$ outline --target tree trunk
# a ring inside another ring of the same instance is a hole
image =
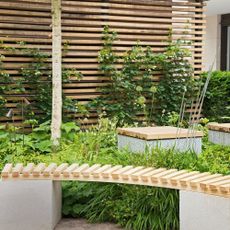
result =
[[[52,110],[51,133],[51,139],[54,147],[58,147],[60,143],[61,134],[62,114],[62,65],[61,61],[62,57],[61,26],[61,0],[52,0]]]

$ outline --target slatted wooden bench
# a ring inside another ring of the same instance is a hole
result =
[[[202,173],[197,171],[193,171],[172,169],[147,167],[140,166],[136,167],[132,166],[113,165],[104,165],[96,164],[92,165],[86,164],[79,164],[75,163],[70,165],[66,163],[59,165],[52,163],[48,165],[44,163],[40,163],[37,165],[30,163],[25,166],[20,163],[15,165],[11,164],[6,164],[1,174],[1,178],[3,182],[19,183],[25,181],[33,181],[34,185],[40,181],[58,183],[62,181],[86,181],[103,182],[116,183],[140,185],[173,189],[176,189],[182,191],[202,194],[211,197],[230,200],[230,176],[226,176],[219,174],[211,174],[207,172]],[[186,205],[186,214],[188,205],[187,200],[183,198],[188,194],[186,192],[181,199]],[[193,201],[189,199],[189,205],[193,205]],[[1,196],[0,198],[0,211],[1,209]],[[182,230],[187,228],[181,226]],[[189,226],[186,222],[184,226]],[[1,217],[0,220],[0,230],[1,226]],[[57,194],[52,191],[51,194]],[[183,203],[179,205],[183,207]],[[188,228],[192,230],[196,228]],[[220,228],[224,230],[226,228]],[[222,219],[219,221],[223,222]],[[203,203],[199,201],[198,203]],[[182,219],[187,219],[183,217]]]
[[[20,163],[14,166],[11,164],[6,164],[1,174],[3,180],[45,180],[64,181],[68,180],[104,182],[142,185],[166,188],[199,192],[219,196],[230,197],[230,176],[224,176],[220,174],[201,173],[196,171],[190,172],[186,170],[182,170],[161,168],[157,168],[138,166],[139,167],[115,165],[117,166],[95,164],[91,166],[84,164],[79,165],[77,163],[69,165],[66,163],[59,165],[52,163],[47,166],[44,162],[37,165],[30,163],[25,167]]]

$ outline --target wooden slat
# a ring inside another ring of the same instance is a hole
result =
[[[12,176],[14,177],[18,177],[22,171],[23,169],[23,164],[21,163],[16,164],[15,166],[12,170]]]
[[[80,176],[80,173],[85,170],[89,168],[89,165],[88,164],[84,164],[74,170],[72,172],[73,176],[76,177]]]
[[[187,182],[192,181],[196,179],[199,179],[210,175],[210,173],[202,173],[200,174],[199,172],[198,174],[192,175],[192,176],[181,179],[180,182],[181,185],[186,186],[187,184]]]
[[[6,164],[3,169],[1,173],[2,177],[8,177],[8,176],[11,172],[13,168],[13,164]]]
[[[51,165],[50,163],[48,167],[44,169],[43,174],[45,176],[50,176],[52,173],[53,175],[53,173],[57,167],[57,164],[55,163],[51,163]]]
[[[151,181],[154,182],[158,182],[162,176],[169,175],[177,171],[176,169],[171,169],[169,170],[168,170],[155,174],[151,176]]]
[[[207,187],[211,185],[214,183],[218,183],[216,182],[221,183],[225,183],[227,179],[230,179],[230,176],[226,176],[224,179],[221,175],[220,177],[217,177],[213,179],[207,180],[203,182],[200,183],[200,187],[203,189],[209,188]]]
[[[230,176],[224,176],[220,174],[213,174],[196,172],[187,172],[187,170],[183,170],[159,168],[157,169],[149,167],[146,168],[142,166],[135,167],[133,166],[127,166],[123,167],[120,165],[116,165],[116,166],[95,164],[91,166],[87,164],[78,165],[76,162],[68,167],[68,163],[63,163],[58,166],[54,163],[51,163],[47,168],[43,162],[35,166],[31,163],[24,167],[21,163],[15,165],[15,167],[11,164],[7,164],[4,168],[1,175],[2,179],[6,181],[9,180],[49,180],[60,181],[64,180],[75,181],[89,181],[104,182],[130,184],[143,185],[158,187],[175,189],[198,192],[230,198]]]
[[[34,168],[33,172],[33,176],[38,177],[42,174],[46,167],[46,164],[44,163],[40,163]]]
[[[64,169],[63,174],[65,177],[69,177],[74,170],[80,165],[76,163],[73,164],[71,164],[68,168]]]
[[[164,168],[160,168],[158,169],[154,169],[151,171],[145,174],[141,175],[142,182],[143,181],[148,181],[151,177],[152,176],[161,172],[163,172],[167,170]]]
[[[153,169],[152,167],[148,167],[150,168],[146,168],[131,174],[131,178],[134,180],[139,180],[140,179],[140,175],[141,176],[154,170]]]
[[[186,178],[191,177],[191,176],[199,174],[199,172],[198,171],[194,171],[194,172],[185,173],[181,175],[171,178],[170,181],[173,185],[175,185],[183,179]]]
[[[169,179],[173,178],[173,177],[182,175],[188,172],[187,170],[183,170],[179,171],[176,171],[173,173],[168,174],[160,177],[160,181],[163,183],[167,183]]]
[[[102,166],[102,167],[98,169],[93,172],[92,173],[93,177],[98,178],[100,177],[101,173],[103,173],[105,171],[109,170],[111,167],[111,165],[106,165]]]
[[[110,168],[107,170],[102,172],[102,177],[105,178],[109,178],[110,175],[114,173],[112,172],[114,172],[122,168],[122,166],[120,165],[116,165],[118,166],[115,166],[111,168]]]
[[[68,165],[67,163],[64,163],[62,164],[55,169],[53,173],[54,176],[60,176],[65,169],[67,169]]]
[[[202,63],[204,32],[206,20],[203,11],[204,3],[187,0],[180,1],[156,0],[147,0],[143,1],[135,0],[112,0],[108,1],[96,0],[74,1],[66,0],[62,0],[62,19],[63,45],[68,42],[68,50],[63,58],[63,63],[66,68],[76,68],[85,76],[81,81],[63,85],[64,93],[70,98],[78,100],[80,104],[85,104],[101,95],[101,87],[105,86],[109,80],[102,76],[98,69],[98,51],[102,49],[102,33],[104,25],[110,25],[112,30],[118,32],[118,41],[115,42],[113,50],[121,57],[139,40],[142,45],[150,45],[155,53],[164,52],[167,42],[169,32],[172,28],[172,39],[186,39],[194,42],[191,46],[191,51],[194,58],[193,64],[195,72],[195,76],[199,76],[203,67]],[[38,48],[47,54],[51,57],[52,45],[51,16],[51,2],[46,0],[28,0],[12,1],[2,0],[0,6],[0,40],[4,42],[5,46],[13,47],[17,49],[21,47],[18,42],[25,41],[28,48]],[[6,72],[12,74],[13,81],[16,81],[21,75],[17,72],[27,63],[31,60],[19,51],[11,52],[0,47],[0,53],[7,56],[4,60]],[[19,125],[23,126],[20,108],[17,107],[17,102],[25,96],[29,98],[33,97],[33,88],[27,87],[26,91],[20,95],[10,91],[8,97],[7,108],[14,108],[18,110],[15,114],[15,125]],[[97,121],[97,116],[92,115],[93,119],[89,119],[89,124],[95,124]],[[160,80],[159,73],[155,73],[152,79],[155,82]],[[0,120],[1,123],[12,122],[12,119],[2,118]],[[83,115],[77,114],[76,119],[80,119]],[[122,68],[122,62],[120,62],[118,68]],[[38,115],[43,111],[35,111]],[[81,122],[86,128],[86,122]],[[50,58],[46,62],[50,64]],[[36,104],[36,99],[32,101]],[[134,178],[139,179],[134,174]]]
[[[85,177],[89,177],[91,173],[92,173],[96,170],[100,168],[101,165],[100,164],[96,164],[87,169],[83,171],[82,172],[81,174]]]
[[[200,186],[200,183],[204,181],[212,179],[220,176],[220,174],[214,174],[216,175],[211,175],[204,177],[200,177],[202,178],[195,179],[191,181],[190,180],[190,185],[193,187]]]
[[[122,179],[127,180],[129,179],[129,175],[130,177],[131,175],[140,171],[145,167],[140,166],[139,167],[135,167],[135,168],[129,170],[122,173],[121,174]]]
[[[227,183],[223,185],[220,185],[220,191],[225,193],[229,193],[230,191],[230,182]]]
[[[27,166],[23,168],[22,172],[23,176],[27,177],[30,176],[30,175],[33,171],[34,167],[34,163],[31,163],[27,164]]]
[[[230,183],[230,179],[225,179],[225,180],[213,183],[209,185],[209,188],[212,190],[217,190],[219,187],[220,186],[227,184],[229,184]]]
[[[120,175],[121,174],[129,170],[133,169],[133,166],[126,166],[122,168],[119,168],[119,169],[112,172],[111,174],[113,179],[118,179]]]

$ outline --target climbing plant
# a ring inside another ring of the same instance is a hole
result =
[[[10,84],[12,83],[10,76],[5,70],[3,66],[3,62],[5,58],[5,56],[1,54],[0,55],[0,82],[3,82],[0,85],[0,116],[1,116],[6,113],[6,110],[5,105],[7,101],[5,97],[4,98],[4,93],[5,91],[9,91],[11,88]]]
[[[117,34],[111,30],[106,26],[103,32],[103,38],[104,44],[103,48],[99,53],[98,59],[99,65],[99,70],[102,72],[106,79],[109,79],[109,84],[105,87],[102,88],[103,96],[93,101],[90,105],[92,107],[99,108],[99,112],[105,114],[110,117],[116,117],[118,120],[118,126],[126,123],[130,124],[138,120],[138,115],[143,114],[143,113],[149,118],[150,111],[154,108],[147,107],[147,100],[154,98],[155,89],[155,85],[152,80],[154,71],[158,68],[155,60],[155,56],[149,47],[143,47],[138,44],[124,54],[123,58],[119,57],[113,50],[113,42],[117,39]],[[117,68],[117,63],[122,63],[122,68]]]
[[[186,90],[185,99],[189,98],[189,94],[191,94],[193,69],[187,58],[191,55],[187,48],[182,47],[189,44],[179,41],[173,42],[170,36],[168,46],[165,52],[155,54],[150,47],[143,47],[138,43],[123,55],[119,56],[113,51],[113,43],[117,38],[117,34],[106,26],[103,32],[103,48],[99,53],[98,59],[99,65],[99,69],[109,81],[108,85],[102,88],[102,96],[95,100],[90,105],[95,108],[99,108],[99,112],[110,117],[116,117],[118,120],[118,125],[129,124],[140,121],[140,117],[144,115],[144,123],[149,125],[153,122],[161,123],[166,123],[171,112],[179,112],[182,96]],[[159,84],[154,82],[155,74],[160,71],[163,75]],[[118,69],[118,64],[120,65]]]
[[[6,72],[4,68],[4,63],[3,59],[0,63],[0,77],[1,75],[0,83],[1,81],[0,92],[3,99],[0,107],[5,111],[6,96],[10,90],[14,93],[19,92],[24,95],[27,91],[32,99],[33,100],[26,98],[27,104],[22,107],[20,101],[18,105],[23,112],[28,124],[30,120],[31,121],[41,123],[45,121],[50,120],[51,116],[52,108],[52,85],[51,66],[48,61],[50,55],[44,52],[39,49],[33,48],[28,48],[25,42],[20,42],[18,48],[14,48],[9,46],[3,46],[3,42],[1,48],[9,51],[10,52],[20,53],[22,55],[31,59],[28,63],[22,65],[18,72],[19,72],[19,76],[15,82],[14,87],[11,87],[9,83],[13,81],[13,77]],[[70,82],[73,78],[77,80],[81,79],[81,73],[75,69],[63,68],[62,75],[62,79],[64,83]],[[72,112],[76,110],[75,102],[68,98],[63,94],[63,111],[72,111]],[[67,120],[67,115],[63,117]]]
[[[193,69],[187,57],[191,57],[191,53],[188,48],[184,48],[182,47],[190,44],[186,41],[178,40],[173,42],[169,36],[169,42],[165,52],[161,55],[160,62],[161,69],[163,76],[160,81],[158,85],[156,95],[159,111],[156,115],[156,119],[158,123],[163,124],[168,123],[173,113],[179,114],[181,105],[183,98],[185,104],[189,105],[196,90],[196,86],[197,82],[193,79]]]

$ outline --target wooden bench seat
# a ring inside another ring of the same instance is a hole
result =
[[[144,167],[140,166],[136,167],[132,166],[127,166],[115,165],[117,166],[94,164],[95,165],[82,164],[80,165],[76,163],[69,165],[66,163],[59,165],[52,163],[48,165],[41,163],[37,165],[30,163],[24,166],[20,163],[15,165],[7,163],[2,171],[1,176],[3,181],[10,180],[42,180],[65,181],[85,181],[104,182],[117,183],[141,185],[182,190],[198,192],[213,195],[225,197],[230,197],[230,176],[224,176],[220,174],[201,173],[196,171],[192,171],[172,169]]]

